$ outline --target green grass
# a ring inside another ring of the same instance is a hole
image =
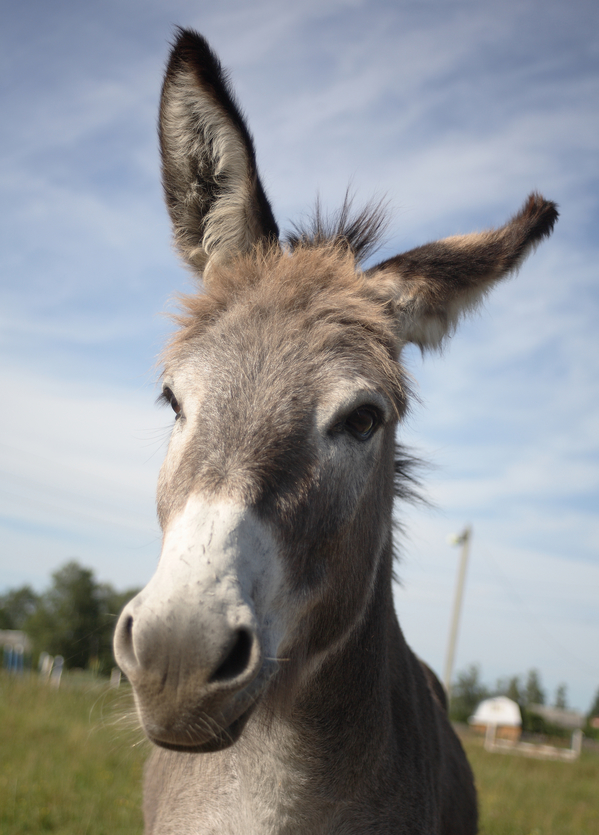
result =
[[[479,795],[481,835],[599,835],[599,753],[583,750],[580,759],[571,763],[536,760],[512,754],[490,753],[484,750],[482,738],[469,736],[461,738],[474,771]]]
[[[143,762],[149,749],[132,715],[132,702],[129,687],[112,690],[104,683],[82,677],[66,677],[58,691],[32,677],[18,679],[0,674],[0,835],[37,835],[51,831],[60,835],[142,835],[141,792]],[[468,735],[463,740],[474,770],[479,791],[481,815],[481,835],[597,835],[599,831],[599,754],[587,751],[574,763],[549,762],[484,751],[481,739]]]
[[[138,744],[142,738],[141,732],[131,728],[131,697],[127,687],[112,691],[105,682],[65,677],[58,690],[33,678],[18,679],[1,674],[0,680],[0,835],[35,835],[52,831],[61,835],[135,835],[142,832],[141,799],[142,768],[147,748],[145,744]]]

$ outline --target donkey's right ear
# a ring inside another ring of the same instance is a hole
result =
[[[230,88],[225,72],[204,38],[191,30],[179,30],[169,61],[162,90],[159,127],[164,192],[174,231],[175,243],[184,260],[196,271],[205,273],[208,263],[221,262],[236,254],[245,252],[262,239],[278,241],[279,231],[258,175],[253,142]]]

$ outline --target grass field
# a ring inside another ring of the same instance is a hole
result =
[[[599,753],[583,750],[580,759],[572,763],[546,761],[527,758],[512,754],[485,752],[482,738],[468,735],[462,740],[474,772],[479,795],[481,835],[599,835]]]
[[[49,832],[65,835],[137,835],[143,828],[140,808],[142,768],[147,749],[140,731],[132,729],[126,717],[131,711],[130,694],[124,689],[112,690],[103,682],[65,677],[59,690],[34,679],[17,679],[0,675],[0,835],[34,835]]]
[[[32,678],[17,679],[0,674],[0,835],[33,835],[50,832],[62,835],[140,835],[143,825],[140,811],[142,770],[148,746],[133,720],[130,693],[125,686],[116,691],[91,679],[66,677],[58,691]],[[479,738],[467,737],[463,740],[476,775],[481,807],[481,835],[599,835],[599,754],[585,751],[576,763],[547,762],[485,752]]]

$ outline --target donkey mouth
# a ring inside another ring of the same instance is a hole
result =
[[[262,699],[277,670],[276,663],[266,663],[251,683],[236,694],[212,693],[212,699],[188,700],[186,707],[181,700],[178,707],[165,707],[164,703],[146,702],[136,692],[136,700],[141,722],[150,741],[158,746],[171,750],[190,753],[207,753],[226,749],[237,741],[250,717]]]
[[[149,740],[158,746],[166,749],[190,754],[211,753],[221,751],[233,745],[239,738],[248,720],[256,707],[255,701],[227,727],[221,728],[214,727],[211,737],[196,742],[193,737],[198,734],[188,730],[189,742],[174,742],[159,738],[148,732]],[[204,738],[206,733],[201,733]]]

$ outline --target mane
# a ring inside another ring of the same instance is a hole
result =
[[[428,463],[416,454],[412,453],[408,447],[396,440],[394,460],[394,495],[400,501],[428,506],[432,506],[430,502],[423,494],[420,472],[428,467]]]
[[[272,306],[278,308],[282,315],[303,323],[311,329],[312,338],[323,339],[333,345],[343,341],[343,334],[359,342],[358,358],[370,351],[372,366],[392,386],[388,394],[400,413],[410,387],[397,362],[398,349],[397,336],[387,300],[381,298],[376,287],[360,269],[356,270],[356,258],[347,238],[350,233],[363,253],[367,242],[355,223],[351,223],[343,240],[340,234],[324,237],[324,227],[321,223],[322,240],[317,239],[318,231],[310,239],[297,237],[292,249],[283,249],[268,242],[256,246],[249,252],[236,255],[226,262],[215,264],[196,292],[178,295],[179,312],[170,317],[177,327],[163,351],[159,361],[164,364],[174,359],[181,350],[220,318],[225,312],[239,304],[246,310]]]
[[[293,224],[292,230],[286,235],[284,242],[293,250],[299,246],[310,247],[320,247],[325,244],[348,248],[352,253],[358,266],[378,250],[388,227],[387,208],[387,201],[370,202],[359,211],[353,210],[353,198],[348,191],[339,210],[331,214],[324,212],[318,198],[313,213],[304,223]]]

